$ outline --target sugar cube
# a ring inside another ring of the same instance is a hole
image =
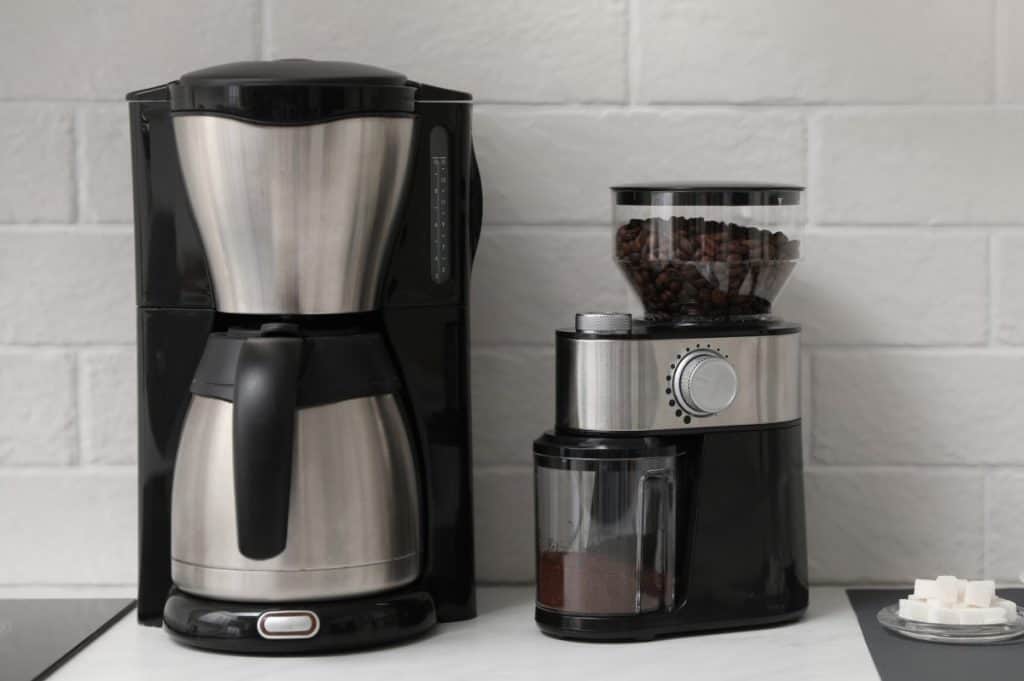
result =
[[[928,606],[928,610],[925,621],[937,624],[960,624],[960,619],[958,612],[952,608],[939,606]]]
[[[959,624],[964,625],[979,625],[984,623],[985,616],[983,610],[978,608],[961,608],[957,610],[959,617]]]
[[[915,579],[914,590],[914,595],[923,599],[936,598],[938,594],[935,580],[927,579]]]
[[[982,624],[1005,624],[1007,621],[1007,617],[1004,609],[1000,607],[991,607],[987,608],[976,608],[982,615]]]
[[[1017,606],[1014,601],[997,597],[991,603],[992,607],[999,607],[1003,609],[1008,623],[1014,623],[1018,618]]]
[[[934,579],[915,579],[914,591],[905,598],[899,600],[898,610],[900,618],[938,624],[953,625],[1006,624],[1016,622],[1019,618],[1017,606],[1015,602],[996,596],[994,580],[964,580],[948,574]]]
[[[958,588],[956,576],[939,576],[936,580],[937,599],[946,606],[951,606],[957,602]]]
[[[923,601],[916,601],[908,599],[899,599],[899,616],[904,619],[922,621],[926,621],[930,607]]]
[[[968,581],[963,598],[966,605],[982,608],[988,608],[991,604],[995,591],[995,586],[994,581],[990,580]]]

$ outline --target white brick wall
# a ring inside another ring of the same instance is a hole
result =
[[[135,391],[125,387],[133,386],[136,380],[136,360],[134,348],[122,348],[109,349],[93,348],[83,350],[79,356],[78,388],[81,406],[81,458],[84,463],[113,464],[133,464],[135,460],[136,432],[136,414]]]
[[[0,349],[0,395],[4,395],[4,407],[0,412],[0,464],[21,465],[59,465],[73,463],[77,457],[76,407],[74,355],[68,352],[50,349],[37,351],[19,348]]]
[[[1021,219],[1019,192],[1024,169],[1024,118],[1019,109],[969,108],[948,109],[928,108],[896,111],[879,109],[825,112],[812,118],[811,135],[815,193],[813,216],[821,224],[937,224],[944,225],[1013,224]]]
[[[72,220],[75,214],[74,160],[71,114],[68,108],[45,104],[8,103],[0,101],[0,175],[5,180],[0,183],[0,219],[7,223],[57,221],[64,222]]]
[[[822,2],[818,0],[773,0],[769,6],[761,0],[653,0],[634,3],[638,100],[651,103],[758,102],[881,103],[979,103],[989,101],[992,89],[993,55],[991,3],[983,3],[967,12],[963,0],[930,0],[925,7],[919,0],[862,0],[853,7],[847,2]]]
[[[130,144],[125,123],[125,103],[112,104],[84,105],[79,108],[77,121],[79,164],[79,220],[88,223],[115,223],[130,224],[133,220],[131,196]]]
[[[802,182],[805,175],[805,137],[803,116],[793,112],[634,107],[529,107],[480,105],[474,121],[477,151],[488,192],[484,210],[488,225],[563,224],[603,225],[610,219],[610,198],[608,187],[617,183],[676,177],[711,177],[721,180],[747,180],[751,177],[774,177],[780,182]]]
[[[805,325],[804,375],[808,513],[812,576],[817,582],[890,581],[949,570],[1012,580],[1024,566],[1024,131],[1024,1],[1005,0],[904,0],[529,0],[525,1],[187,0],[157,5],[126,0],[15,0],[5,8],[0,34],[0,584],[129,584],[134,578],[134,284],[125,92],[171,79],[192,68],[237,59],[304,56],[368,61],[476,94],[475,136],[486,188],[486,225],[474,279],[473,362],[477,551],[482,580],[526,581],[532,578],[531,440],[553,420],[553,329],[584,308],[637,309],[637,303],[610,262],[610,183],[669,179],[774,180],[808,185],[803,261],[778,310]]]
[[[344,59],[391,66],[415,78],[473,92],[477,100],[487,102],[624,102],[626,98],[626,0],[585,0],[580,2],[429,0],[388,0],[384,2],[267,0],[264,52],[269,58],[283,58],[299,55],[324,59]]]

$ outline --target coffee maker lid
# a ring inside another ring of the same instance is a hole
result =
[[[252,61],[224,64],[187,73],[169,85],[171,112],[176,115],[222,115],[259,123],[277,125],[298,125],[318,123],[354,115],[392,114],[411,114],[415,105],[416,87],[403,74],[374,66],[348,62],[284,59],[273,61]]]

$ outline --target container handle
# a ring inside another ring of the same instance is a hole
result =
[[[660,564],[662,607],[667,610],[671,608],[673,597],[671,590],[674,577],[670,573],[670,553],[669,540],[670,520],[665,512],[671,508],[668,503],[672,490],[672,472],[667,469],[648,470],[641,476],[639,484],[640,491],[637,510],[636,525],[635,601],[634,606],[636,614],[642,612],[644,589],[644,560],[645,538],[647,534],[648,506],[651,496],[657,498],[658,527],[657,531],[662,549]],[[648,495],[648,490],[658,484],[663,488],[660,495]]]

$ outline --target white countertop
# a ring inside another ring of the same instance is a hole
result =
[[[336,655],[295,657],[245,657],[199,651],[174,643],[163,630],[138,625],[132,612],[49,677],[54,681],[180,681],[184,679],[209,679],[218,681],[349,680],[368,681],[377,679],[442,680],[552,679],[556,681],[651,678],[759,680],[827,679],[831,681],[879,681],[853,611],[842,588],[814,588],[808,613],[799,623],[774,628],[663,639],[650,642],[613,644],[567,642],[542,635],[533,623],[533,589],[529,587],[482,587],[478,589],[479,616],[475,620],[441,625],[421,640],[397,647]]]

